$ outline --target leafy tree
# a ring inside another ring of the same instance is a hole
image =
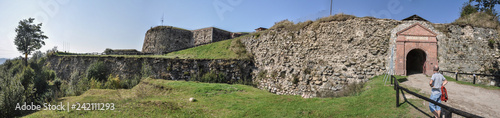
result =
[[[37,24],[33,24],[34,18],[28,18],[30,19],[25,19],[20,21],[18,26],[15,30],[17,34],[15,38],[14,42],[17,47],[18,51],[25,55],[24,61],[26,66],[27,64],[27,56],[29,55],[36,50],[40,49],[45,43],[43,40],[49,38],[42,33],[44,33],[41,29],[42,23]]]
[[[93,79],[91,78],[101,81],[105,81],[107,78],[109,74],[109,70],[105,64],[104,62],[99,61],[90,65],[87,70],[87,76],[85,76],[89,79]]]
[[[106,48],[104,52],[106,55],[111,55],[109,54],[113,53],[113,50],[109,48]]]
[[[478,12],[478,8],[472,5],[471,4],[470,2],[466,2],[461,9],[461,14],[460,12],[461,17],[464,17],[470,14]]]
[[[500,4],[500,0],[469,0],[469,3],[475,2],[478,4],[474,5],[480,12],[485,12],[491,15],[492,15],[496,16],[497,14],[494,8],[496,6],[494,5]]]

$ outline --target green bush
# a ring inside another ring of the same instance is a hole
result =
[[[114,52],[113,51],[113,50],[109,48],[106,48],[104,52],[103,53],[107,54],[105,55],[109,55]]]
[[[472,5],[468,2],[464,3],[461,9],[460,15],[462,15],[459,17],[464,17],[474,13],[478,12],[478,8]]]
[[[104,81],[106,80],[108,75],[109,75],[109,70],[105,64],[103,62],[99,61],[94,63],[89,66],[86,72],[87,72],[87,76],[85,77],[89,78],[93,78],[96,79],[100,81]]]
[[[488,45],[492,50],[494,48],[494,44],[497,42],[493,39],[489,39],[488,41]]]
[[[17,103],[21,103],[25,101],[24,92],[25,91],[20,79],[7,76],[5,76],[9,74],[1,74],[0,77],[0,117],[12,117],[21,115],[24,111],[16,110],[15,111],[15,107]]]
[[[192,81],[208,82],[211,83],[224,83],[229,82],[226,79],[226,75],[222,73],[217,74],[215,71],[211,71],[207,73],[206,73],[201,76],[201,78],[197,76],[193,76],[189,79]]]
[[[133,76],[133,77],[129,79],[125,79],[121,81],[120,80],[121,87],[126,89],[130,89],[137,85],[141,81],[141,77],[137,76]]]
[[[81,77],[79,72],[77,71],[75,71],[71,73],[71,76],[68,83],[66,85],[62,84],[61,87],[61,91],[63,91],[65,92],[65,96],[71,96],[80,95],[82,94],[89,89],[90,89],[89,83],[89,79],[87,78],[83,78]]]
[[[96,78],[91,78],[89,82],[89,85],[91,89],[100,89],[104,87],[102,87],[103,85],[101,82],[101,81],[94,79]]]
[[[49,102],[53,99],[53,95],[54,91],[47,81],[55,79],[55,72],[51,70],[44,66],[46,58],[42,53],[38,52],[35,56],[37,56],[29,60],[27,66],[24,66],[22,59],[23,58],[19,58],[6,61],[4,64],[0,65],[0,117],[12,117],[19,116],[30,112],[19,110],[15,110],[17,103],[22,103],[26,102],[29,103],[33,102],[35,105],[39,105],[43,103]]]
[[[121,86],[121,81],[118,75],[114,76],[110,75],[104,85],[104,88],[109,89],[119,89],[123,88]]]

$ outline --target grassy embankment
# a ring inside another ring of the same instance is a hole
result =
[[[363,89],[363,92],[354,96],[335,98],[320,98],[304,99],[299,96],[281,95],[277,95],[250,86],[194,82],[161,80],[153,79],[145,79],[138,85],[131,89],[120,89],[116,90],[102,89],[92,89],[79,96],[73,96],[61,98],[61,102],[73,104],[77,102],[82,103],[115,103],[116,110],[92,111],[40,111],[29,115],[26,117],[73,117],[77,116],[90,117],[106,117],[110,116],[119,117],[412,117],[411,108],[407,103],[398,108],[395,107],[395,93],[392,86],[384,86],[383,76],[378,76],[371,79]],[[189,97],[197,98],[197,102],[188,102]]]
[[[66,53],[60,52],[56,55],[61,56],[88,56],[109,57],[116,57],[139,58],[145,57],[154,58],[176,58],[185,59],[189,58],[194,59],[247,59],[251,58],[251,55],[246,53],[244,45],[240,41],[241,39],[250,35],[239,37],[238,38],[221,41],[208,44],[187,49],[169,53],[164,55],[90,55],[71,53]]]

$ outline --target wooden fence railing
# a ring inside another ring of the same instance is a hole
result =
[[[442,72],[453,73],[455,74],[455,78],[457,82],[458,81],[458,77],[460,74],[469,75],[473,75],[473,82],[471,83],[475,84],[476,82],[476,76],[490,76],[499,77],[500,75],[496,74],[492,75],[494,74],[486,74],[470,73],[457,72],[447,71],[440,71]]]
[[[391,77],[391,84],[394,83],[394,88],[396,92],[396,107],[398,107],[400,106],[399,101],[399,92],[400,90],[403,95],[403,91],[407,91],[405,92],[408,93],[426,101],[430,102],[436,105],[441,107],[442,111],[447,111],[446,113],[442,113],[442,115],[444,115],[447,117],[451,117],[453,112],[454,113],[464,117],[471,118],[469,117],[476,118],[481,118],[483,117],[473,114],[457,109],[450,107],[432,100],[429,98],[416,93],[409,90],[408,89],[401,86],[399,86],[398,80],[392,74]]]

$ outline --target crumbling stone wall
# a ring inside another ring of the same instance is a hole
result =
[[[205,28],[191,31],[193,32],[193,37],[195,45],[196,46],[206,44],[211,42],[213,35],[213,28],[209,27],[211,28]]]
[[[142,68],[148,66],[151,68],[151,76],[156,79],[179,80],[188,80],[192,77],[196,76],[200,77],[207,73],[212,72],[224,75],[226,82],[239,82],[246,81],[251,82],[250,72],[252,72],[253,64],[251,61],[243,60],[231,60],[215,59],[211,60],[207,59],[179,59],[157,58],[130,58],[106,56],[50,56],[47,62],[48,67],[56,72],[58,77],[64,80],[68,80],[70,77],[72,72],[77,72],[84,74],[90,65],[98,61],[102,61],[107,67],[112,75],[117,75],[122,79],[130,79],[134,77],[141,77]]]
[[[231,39],[232,37],[232,33],[221,29],[215,28],[214,27],[212,33],[213,38],[212,36],[212,41],[210,42],[215,42],[224,40]]]
[[[438,40],[439,64],[441,70],[452,71],[456,71],[470,73],[493,74],[499,74],[499,68],[498,64],[500,61],[499,45],[498,44],[499,41],[498,32],[494,29],[466,26],[451,25],[442,25],[446,31],[445,33],[446,35],[444,39]],[[483,84],[500,86],[500,82],[498,78],[493,77],[477,76],[477,80],[476,83]],[[473,78],[472,75],[462,75],[459,77],[459,81],[465,81],[472,82]],[[443,73],[446,75],[451,77],[455,77],[454,73]]]
[[[225,40],[233,38],[233,36],[237,36],[238,35],[233,35],[233,33],[220,29],[212,27],[208,27],[210,28],[205,28],[191,31],[193,32],[193,37],[195,44],[195,46],[197,46],[214,42]]]
[[[270,91],[271,93],[290,95],[301,95],[304,97],[324,97],[335,96],[347,89],[350,84],[364,82],[373,76],[383,74],[386,70],[386,65],[390,36],[390,31],[400,23],[400,21],[383,19],[357,18],[349,20],[325,22],[317,24],[313,23],[297,31],[286,30],[282,29],[270,29],[265,31],[259,32],[252,37],[241,39],[248,51],[253,54],[256,68],[253,74],[254,81],[256,81],[258,88]]]
[[[162,54],[187,48],[194,47],[194,41],[192,40],[193,34],[191,31],[173,27],[171,26],[160,26],[153,28],[149,29],[146,33],[142,50],[145,53]]]
[[[225,40],[230,39],[241,36],[243,33],[234,33],[213,27],[205,28],[191,31],[173,27],[171,26],[157,26],[147,31],[144,41],[142,52],[147,53],[159,54],[163,54],[192,47],[210,43]]]
[[[380,75],[387,72],[390,67],[391,52],[395,47],[396,32],[400,31],[405,28],[418,22],[437,34],[438,46],[438,60],[441,70],[453,71],[459,68],[461,72],[471,72],[493,74],[498,73],[498,64],[500,55],[498,53],[498,34],[494,29],[476,28],[445,24],[444,28],[439,24],[420,21],[402,21],[383,19],[356,18],[344,21],[338,21],[324,22],[317,24],[312,23],[299,30],[274,29],[258,32],[251,37],[241,39],[248,51],[253,54],[256,68],[252,74],[255,82],[258,83],[257,87],[277,94],[294,95],[301,95],[305,97],[322,97],[335,96],[348,88],[350,84],[366,81],[375,75]],[[498,81],[493,78],[481,77],[478,83],[489,83],[498,85]],[[462,76],[464,81],[471,81],[472,76],[468,77]],[[490,38],[496,42],[493,46],[489,46]],[[441,26],[437,29],[432,25]],[[452,76],[446,72],[445,75]]]

